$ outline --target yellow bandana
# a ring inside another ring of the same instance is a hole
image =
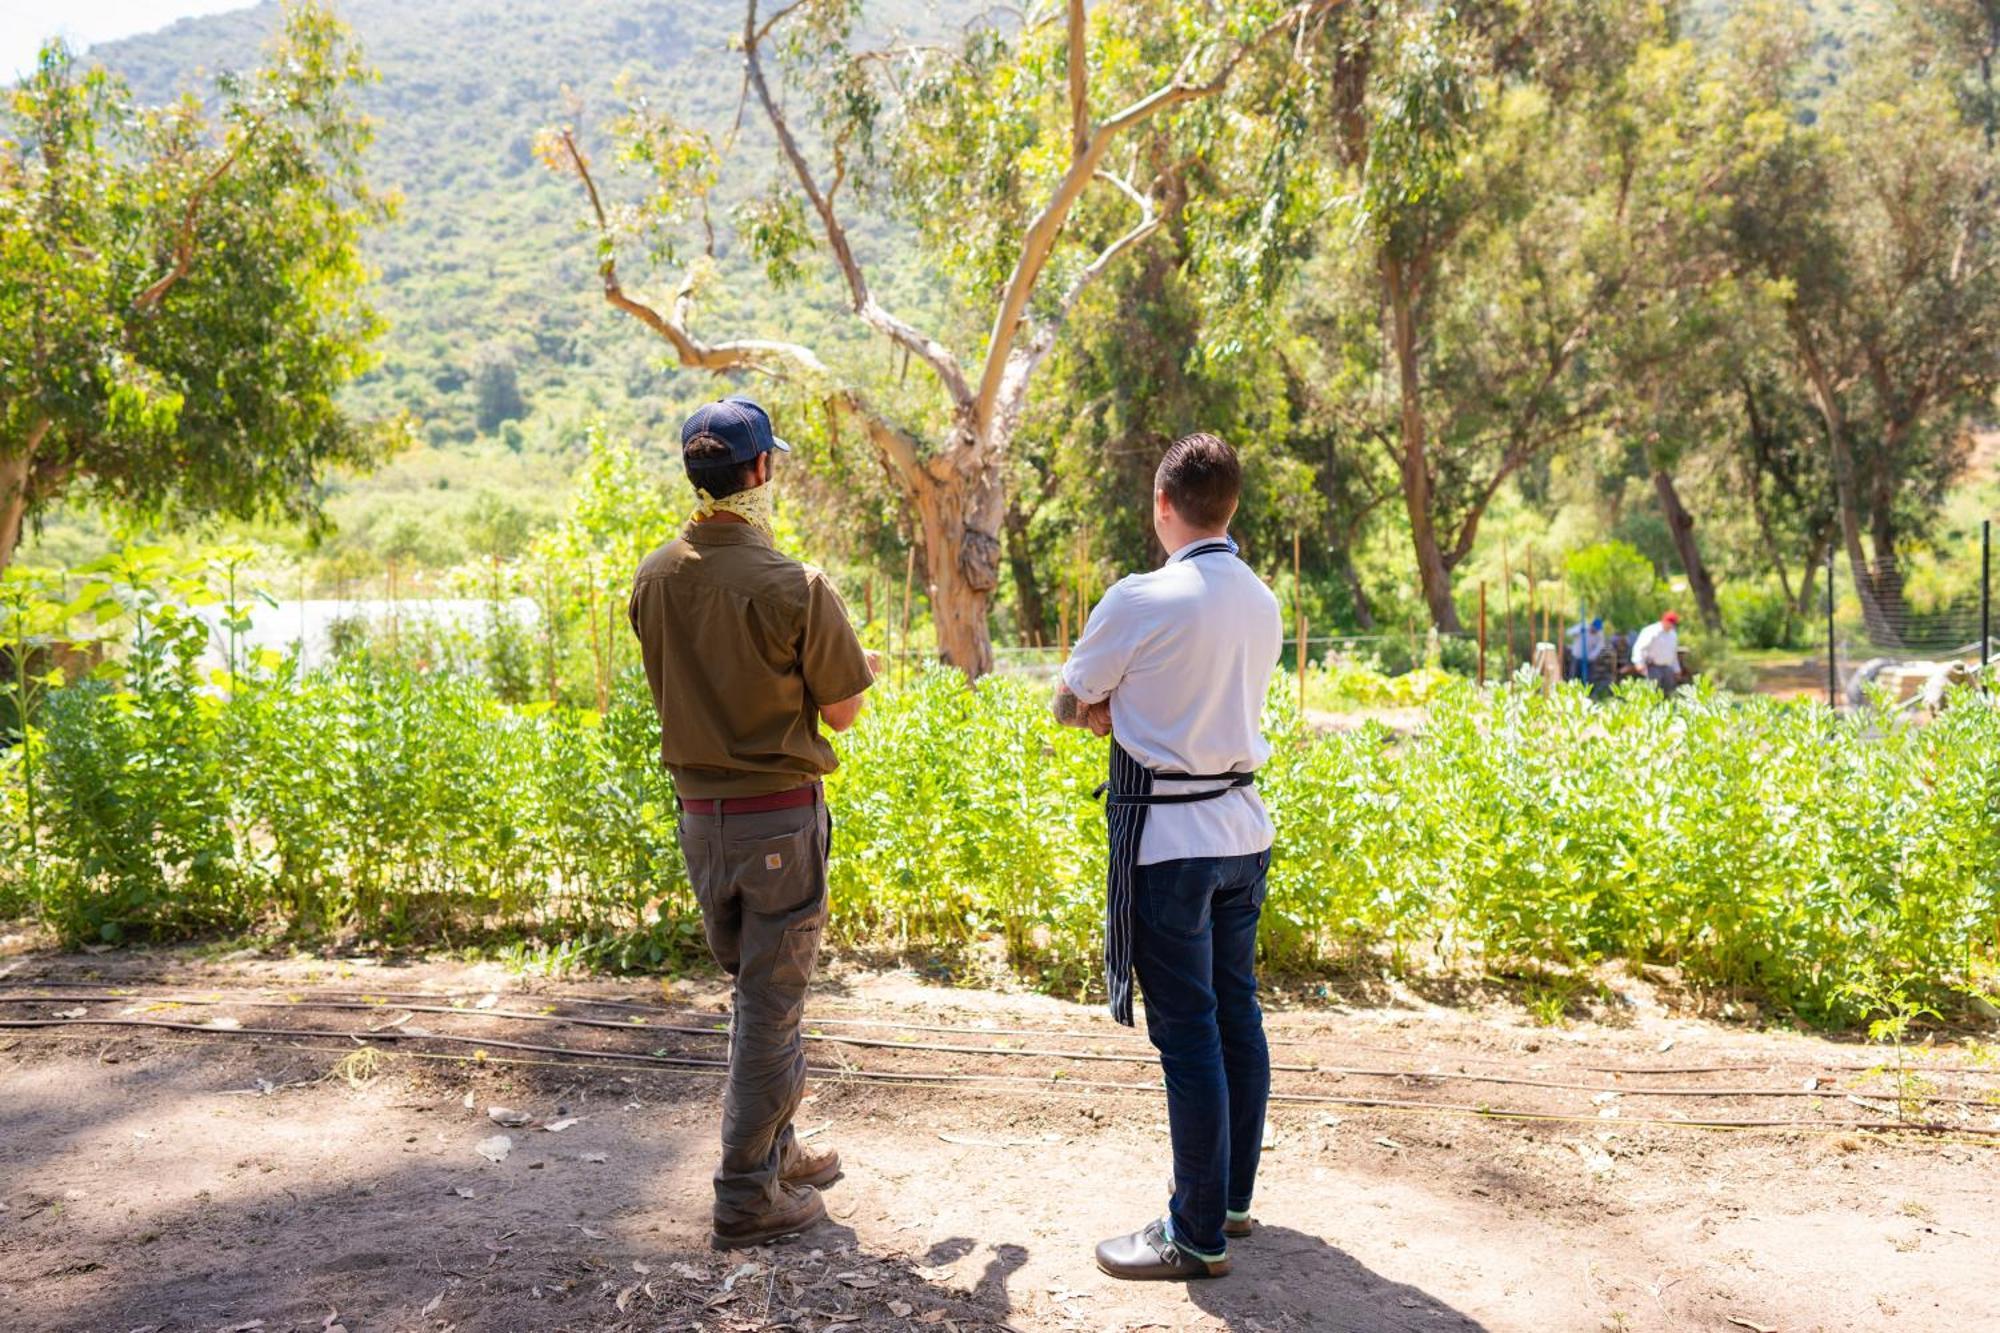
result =
[[[769,538],[775,538],[774,486],[770,481],[764,484],[717,500],[704,489],[696,488],[698,502],[695,514],[696,519],[708,518],[719,512],[728,512],[742,518]]]

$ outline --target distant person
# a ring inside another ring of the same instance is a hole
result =
[[[1580,680],[1593,677],[1592,664],[1605,645],[1604,634],[1605,622],[1599,615],[1588,622],[1580,620],[1569,628],[1566,635],[1568,664],[1567,679]]]
[[[682,426],[683,463],[700,505],[681,535],[648,555],[638,570],[629,608],[660,722],[662,762],[672,776],[681,811],[679,839],[715,960],[735,979],[729,1065],[723,1105],[721,1162],[714,1176],[713,1241],[722,1248],[756,1245],[813,1226],[827,1215],[818,1191],[841,1173],[837,1152],[802,1146],[792,1128],[807,1074],[799,1025],[827,911],[830,823],[821,780],[838,762],[819,724],[839,733],[854,724],[875,674],[836,592],[821,572],[777,552],[772,539],[774,459],[787,450],[762,407],[744,398],[728,398],[698,409]]]
[[[1096,607],[1064,668],[1054,703],[1059,721],[1114,734],[1108,787],[1110,843],[1105,960],[1111,1011],[1119,1023],[1132,1025],[1132,971],[1144,992],[1149,1037],[1160,1053],[1167,1093],[1174,1177],[1165,1217],[1096,1247],[1097,1264],[1109,1275],[1135,1280],[1216,1277],[1228,1272],[1227,1238],[1247,1236],[1269,1092],[1269,1058],[1255,976],[1256,934],[1267,881],[1274,828],[1253,787],[1255,771],[1272,752],[1260,731],[1261,712],[1282,647],[1277,599],[1237,554],[1227,531],[1241,495],[1241,467],[1235,452],[1216,435],[1196,434],[1173,443],[1156,470],[1152,525],[1168,557],[1161,569],[1120,580]]]
[[[1677,629],[1680,619],[1676,611],[1668,610],[1655,622],[1640,631],[1632,647],[1632,664],[1658,686],[1664,694],[1673,695],[1680,682],[1680,670]]]

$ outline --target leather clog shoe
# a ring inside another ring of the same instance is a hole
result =
[[[1220,1277],[1231,1271],[1227,1257],[1212,1261],[1205,1260],[1182,1249],[1169,1239],[1164,1221],[1155,1221],[1140,1231],[1104,1241],[1096,1247],[1096,1261],[1101,1270],[1113,1277],[1131,1280],[1187,1280]]]

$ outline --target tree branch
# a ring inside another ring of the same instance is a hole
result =
[[[171,289],[190,271],[195,248],[195,231],[201,208],[210,192],[235,165],[263,127],[265,121],[258,119],[252,123],[239,140],[198,185],[187,200],[174,248],[174,260],[168,272],[149,285],[134,298],[134,309],[144,313],[155,309]]]
[[[831,194],[821,191],[784,114],[774,98],[760,62],[759,43],[772,25],[796,7],[796,3],[777,13],[761,27],[756,24],[756,0],[747,0],[744,36],[744,56],[749,80],[777,137],[783,155],[819,218],[828,246],[847,283],[852,308],[862,320],[924,361],[937,375],[956,406],[962,410],[971,404],[971,392],[962,367],[949,348],[884,309],[872,296],[844,229],[833,207]]]
[[[831,371],[809,347],[774,340],[744,339],[709,344],[695,336],[687,325],[695,291],[691,274],[678,286],[670,315],[626,293],[618,279],[609,223],[598,187],[571,129],[562,129],[560,138],[590,203],[603,247],[599,270],[606,302],[643,324],[672,346],[680,365],[713,373],[745,369],[779,380],[800,380],[827,385],[826,395],[854,417],[890,467],[914,492],[929,480],[921,467],[917,440],[882,417],[857,390],[839,385]]]
[[[1072,158],[1081,157],[1087,148],[1091,129],[1088,105],[1087,58],[1086,44],[1087,26],[1084,0],[1068,0],[1068,88],[1072,125]]]
[[[1273,36],[1344,0],[1302,0],[1260,32],[1238,46],[1210,80],[1199,84],[1186,82],[1184,67],[1167,83],[1076,138],[1070,164],[1041,213],[1032,220],[1023,235],[1018,258],[1003,291],[972,406],[975,426],[982,435],[992,421],[1011,355],[1031,297],[1071,211],[1097,173],[1100,162],[1119,134],[1169,107],[1212,96],[1223,89],[1241,61]],[[1071,0],[1068,20],[1073,72],[1084,67],[1074,54],[1082,41],[1083,5]],[[1072,110],[1076,105],[1076,88],[1072,85]]]

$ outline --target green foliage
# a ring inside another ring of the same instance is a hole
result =
[[[218,79],[214,97],[146,107],[102,68],[83,70],[57,41],[0,107],[0,566],[11,557],[23,503],[31,512],[75,486],[145,515],[278,512],[296,521],[318,519],[318,481],[329,468],[378,459],[387,436],[356,424],[335,399],[367,366],[366,347],[378,326],[362,295],[361,232],[388,210],[362,183],[359,164],[370,133],[349,92],[368,77],[342,27],[324,7],[305,1],[286,11],[284,28],[261,70]]]
[[[1814,1022],[1867,1018],[1869,972],[1895,976],[1911,1004],[1936,1005],[1992,975],[2000,908],[2000,709],[1961,706],[1921,729],[1878,733],[1810,706],[1731,697],[1702,685],[1670,702],[1639,685],[1597,706],[1577,688],[1480,690],[1436,673],[1394,682],[1320,667],[1321,688],[1431,701],[1425,733],[1392,746],[1376,731],[1319,736],[1301,724],[1288,679],[1276,683],[1265,721],[1275,750],[1258,783],[1280,829],[1264,937],[1268,961],[1282,972],[1473,967],[1538,977],[1552,1017],[1566,998],[1557,979],[1607,957],[1675,966],[1693,987],[1754,991]],[[266,652],[230,671],[201,665],[213,647],[189,603],[230,603],[230,561],[195,567],[140,548],[106,561],[70,603],[35,602],[46,634],[80,619],[122,625],[128,647],[91,680],[48,678],[27,737],[0,769],[0,801],[27,831],[0,870],[0,899],[30,905],[66,939],[111,941],[254,930],[408,943],[513,937],[527,953],[626,966],[672,965],[699,951],[698,915],[684,878],[649,694],[632,668],[611,683],[607,708],[504,703],[477,665],[424,670],[365,646],[333,667],[309,672]],[[1053,724],[1039,685],[933,670],[875,698],[833,775],[835,936],[849,944],[958,951],[997,936],[1016,968],[1070,994],[1096,980],[1104,854],[1102,808],[1089,797],[1106,761],[1103,742]]]
[[[1801,627],[1788,599],[1781,590],[1767,583],[1738,582],[1720,589],[1718,599],[1727,632],[1735,642],[1747,648],[1763,650],[1796,647]]]
[[[1602,615],[1608,624],[1631,631],[1657,618],[1665,608],[1666,592],[1651,561],[1628,543],[1613,541],[1590,545],[1570,555],[1564,563],[1572,600],[1594,617]]]

